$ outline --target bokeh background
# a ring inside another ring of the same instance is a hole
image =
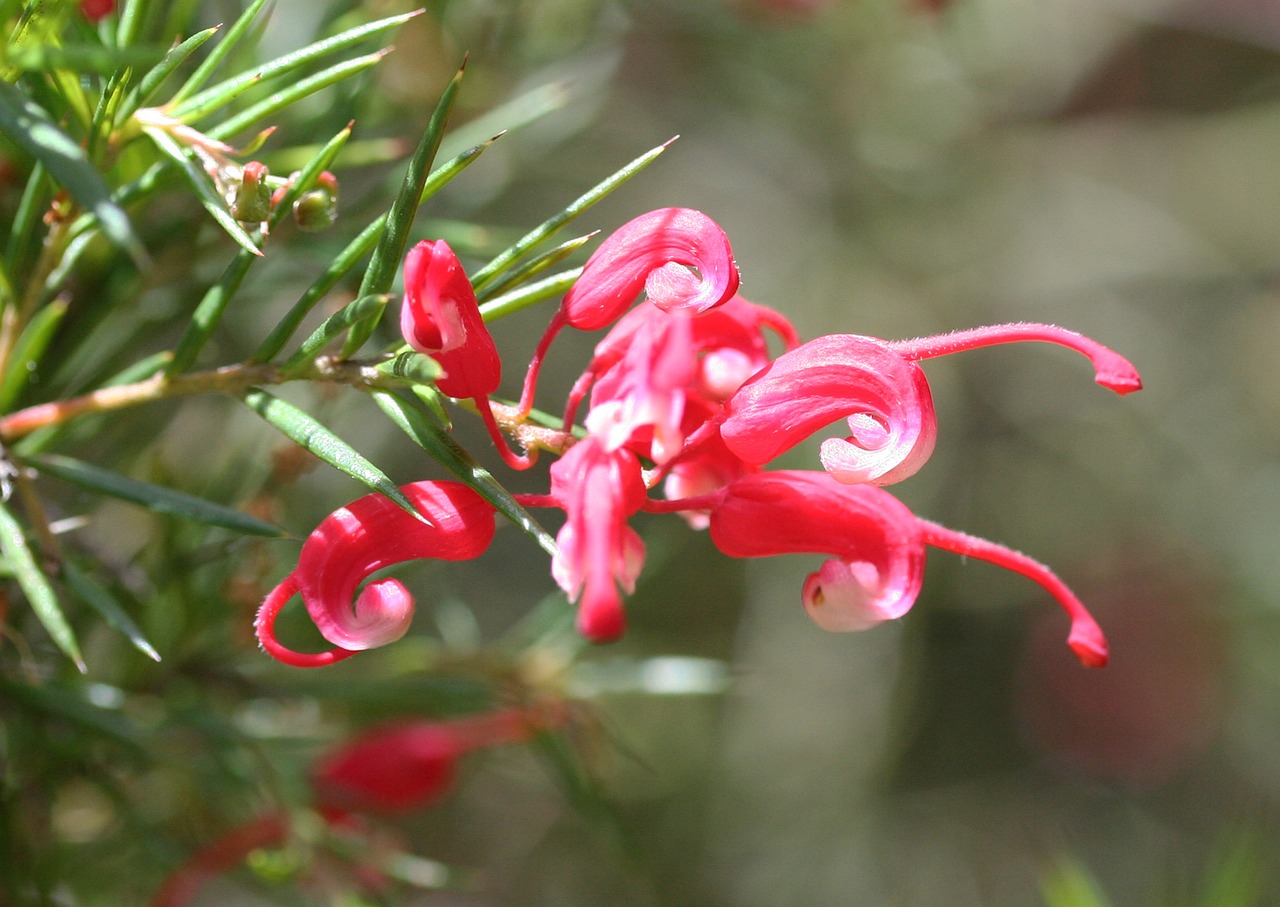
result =
[[[583,228],[608,230],[650,207],[702,208],[727,229],[744,275],[742,295],[785,312],[806,338],[836,331],[902,338],[1018,319],[1058,323],[1094,337],[1133,359],[1147,389],[1121,400],[1095,386],[1080,357],[1047,346],[1013,345],[926,363],[941,419],[937,454],[896,492],[922,516],[1017,547],[1053,566],[1094,610],[1113,641],[1114,663],[1102,672],[1080,669],[1064,645],[1066,621],[1038,587],[988,565],[933,553],[922,599],[905,619],[861,635],[825,635],[804,617],[798,591],[816,559],[732,563],[674,518],[637,520],[651,553],[620,644],[576,653],[572,669],[543,653],[593,715],[579,745],[609,808],[581,808],[537,753],[516,747],[475,759],[443,805],[395,826],[413,852],[464,871],[468,883],[447,891],[401,892],[393,903],[436,905],[1143,905],[1280,903],[1280,6],[1269,0],[808,0],[462,0],[435,3],[402,30],[367,96],[325,98],[310,111],[319,137],[356,115],[361,138],[414,140],[465,51],[470,55],[451,149],[517,125],[427,208],[417,228],[477,251],[501,247],[642,151],[681,136],[655,164],[584,217]],[[384,716],[466,711],[469,673],[553,589],[541,551],[509,529],[482,563],[407,573],[430,607],[399,652],[302,677],[255,654],[246,627],[258,593],[286,571],[296,543],[210,549],[120,507],[97,543],[133,568],[196,550],[146,618],[164,664],[123,656],[98,682],[171,730],[139,771],[144,817],[128,821],[93,780],[58,778],[53,819],[67,852],[92,855],[68,888],[93,905],[86,866],[137,867],[140,892],[201,842],[262,807],[328,738]],[[352,495],[352,483],[323,468],[298,475],[254,418],[215,401],[159,407],[117,424],[119,457],[153,442],[148,461],[177,486],[232,488],[289,475],[278,518],[299,535]],[[318,401],[321,413],[402,481],[444,475],[351,394]],[[279,54],[335,18],[388,14],[399,4],[279,1],[262,42]],[[262,272],[263,325],[273,323],[272,295],[304,284],[340,241],[318,239]],[[198,904],[315,903],[262,873],[222,880]],[[495,324],[514,388],[549,310],[541,307]],[[395,165],[342,172],[346,210],[375,212],[394,189]],[[553,401],[587,360],[592,337],[558,341],[544,393]],[[248,317],[220,354],[251,347],[263,328]],[[199,14],[209,23],[234,17],[237,4],[210,2]],[[249,589],[226,620],[228,573]],[[180,303],[155,291],[137,320]],[[457,430],[503,476],[470,425]],[[783,465],[814,466],[813,446],[792,453]],[[517,490],[538,490],[537,474],[511,480]]]

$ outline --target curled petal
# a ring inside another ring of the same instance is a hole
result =
[[[730,299],[738,288],[739,274],[728,239],[721,228],[703,212],[684,208],[662,208],[634,218],[605,239],[585,265],[582,274],[564,298],[561,311],[570,325],[581,330],[594,330],[605,327],[620,317],[644,289],[651,302],[663,310],[683,310],[696,314],[712,308]]]
[[[356,651],[381,646],[402,637],[413,615],[413,601],[407,590],[395,579],[373,581],[357,596],[358,587],[377,571],[401,562],[424,558],[459,560],[475,558],[488,547],[495,529],[492,506],[462,483],[425,481],[406,485],[400,488],[428,522],[417,520],[381,494],[369,494],[339,509],[322,521],[304,543],[296,570],[265,601],[258,618],[258,634],[269,653],[294,665],[311,666],[328,663]],[[309,613],[319,632],[342,652],[309,656],[284,649],[273,637],[274,618],[295,591],[300,592]]]
[[[913,599],[882,587],[880,572],[874,564],[868,561],[833,558],[825,562],[820,569],[806,579],[802,593],[802,602],[810,618],[821,628],[833,632],[862,631],[884,621],[902,617],[913,603]]]
[[[424,240],[413,247],[406,257],[404,271],[405,295],[401,311],[401,329],[406,342],[417,351],[430,355],[440,363],[445,372],[436,385],[448,396],[467,399],[487,396],[497,390],[501,377],[501,362],[493,340],[481,316],[473,288],[459,260],[444,240]]]
[[[728,449],[751,465],[762,465],[837,419],[847,417],[851,434],[845,439],[829,439],[822,447],[822,460],[829,473],[844,483],[890,484],[912,475],[931,455],[936,437],[936,422],[930,390],[922,370],[878,339],[856,335],[825,335],[783,354],[754,376],[728,400],[721,432]]]
[[[722,552],[735,557],[760,557],[791,553],[831,554],[836,558],[807,579],[802,597],[808,614],[826,630],[855,631],[906,613],[914,603],[922,585],[925,551],[919,522],[909,509],[886,491],[871,485],[845,485],[820,472],[774,471],[745,475],[730,484],[709,518],[711,539]]]

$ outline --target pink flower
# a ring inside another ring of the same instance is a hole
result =
[[[265,598],[254,625],[261,645],[271,656],[299,668],[327,665],[361,651],[393,642],[405,634],[415,609],[410,593],[397,579],[382,579],[370,583],[356,594],[362,582],[379,570],[412,559],[464,560],[477,557],[488,547],[495,529],[492,507],[466,485],[454,482],[423,481],[400,488],[428,522],[417,520],[381,494],[369,494],[339,509],[322,521],[304,543],[296,569]],[[274,623],[282,607],[299,591],[318,631],[337,648],[314,654],[295,652],[275,639]]]
[[[732,557],[757,557],[791,553],[815,553],[835,556],[806,580],[801,598],[808,614],[822,628],[835,631],[860,630],[903,615],[913,606],[921,587],[926,545],[985,560],[1026,576],[1048,590],[1072,619],[1068,643],[1085,666],[1105,666],[1109,650],[1101,630],[1078,598],[1051,570],[1020,552],[919,519],[887,491],[871,485],[846,485],[821,472],[778,471],[749,474],[729,484],[711,512],[710,536],[719,549]]]
[[[610,450],[597,438],[589,437],[575,445],[551,467],[551,498],[566,511],[567,519],[557,536],[558,551],[552,561],[552,575],[573,602],[580,598],[577,626],[583,636],[598,643],[620,637],[626,625],[619,588],[632,593],[644,559],[644,545],[626,521],[644,504],[646,492],[638,459],[626,448]]]
[[[739,285],[739,273],[726,235],[716,222],[700,211],[683,208],[656,209],[629,221],[605,239],[588,260],[574,286],[569,290],[539,343],[529,365],[519,408],[526,415],[533,407],[538,376],[550,344],[566,324],[581,330],[596,330],[608,326],[621,317],[643,291],[651,303],[662,310],[699,314],[731,300]]]
[[[1079,334],[1053,326],[1037,324],[1007,324],[906,341],[888,341],[856,335],[831,335],[815,339],[781,356],[747,382],[728,402],[721,433],[729,449],[748,463],[762,465],[838,418],[846,418],[851,435],[823,441],[820,457],[826,471],[844,483],[892,484],[915,473],[931,454],[936,436],[936,420],[927,380],[915,361],[982,346],[1032,340],[1058,344],[1080,352],[1091,360],[1099,384],[1122,395],[1141,388],[1141,379],[1132,365],[1119,354]]]
[[[700,211],[684,208],[655,209],[626,223],[605,239],[588,260],[581,276],[565,296],[561,308],[569,325],[582,330],[595,330],[611,324],[627,310],[643,290],[651,303],[666,311],[681,310],[697,314],[730,300],[738,288],[739,274],[727,236],[713,220]]]
[[[501,363],[493,340],[481,317],[473,288],[459,260],[444,240],[424,240],[413,247],[407,255],[404,267],[405,294],[401,312],[401,328],[405,339],[413,349],[431,356],[441,365],[445,373],[436,383],[443,393],[456,398],[484,398],[496,391],[501,377]]]
[[[452,788],[459,757],[479,749],[527,740],[546,721],[513,708],[449,721],[417,720],[393,722],[368,730],[317,760],[311,771],[316,804],[330,820],[352,813],[389,815],[411,812],[431,806]]]

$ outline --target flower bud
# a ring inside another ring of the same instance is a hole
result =
[[[239,221],[247,223],[260,223],[268,219],[271,209],[271,191],[266,182],[269,172],[267,167],[260,162],[252,161],[243,167],[239,183],[234,187],[230,205],[231,214]]]
[[[304,193],[294,202],[292,210],[294,221],[300,229],[306,232],[318,232],[326,229],[334,224],[337,218],[338,182],[332,173],[325,171],[318,178],[316,187]]]

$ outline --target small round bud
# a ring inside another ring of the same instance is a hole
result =
[[[316,187],[302,194],[293,205],[293,217],[299,228],[307,232],[317,232],[329,228],[337,220],[338,183],[336,177],[328,171],[323,171],[317,179]]]

